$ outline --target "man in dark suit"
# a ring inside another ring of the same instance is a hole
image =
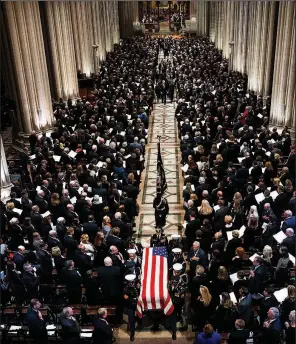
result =
[[[109,247],[111,246],[115,246],[120,250],[118,251],[123,252],[124,248],[124,244],[123,240],[119,237],[120,231],[121,230],[117,227],[114,227],[111,231],[107,237],[106,241],[106,245]]]
[[[113,340],[113,330],[111,326],[109,324],[106,319],[107,317],[107,310],[104,308],[100,308],[98,311],[98,315],[94,318],[93,322],[94,326],[93,340],[94,344],[112,344]]]
[[[109,256],[104,259],[104,267],[98,267],[98,278],[102,289],[104,304],[108,305],[115,304],[121,300],[121,295],[122,285],[121,272],[119,267],[113,265],[112,260]]]
[[[242,287],[239,291],[240,298],[239,299],[237,307],[238,307],[238,317],[243,320],[247,323],[249,322],[252,312],[252,297],[250,293],[249,292],[248,288],[244,287]]]
[[[43,231],[42,230],[43,224],[43,218],[40,214],[39,212],[40,210],[39,206],[35,205],[32,208],[31,218],[31,222],[35,229],[39,232]]]
[[[266,269],[264,265],[264,261],[262,257],[258,256],[254,258],[253,265],[253,271],[252,269],[250,273],[249,284],[249,288],[251,293],[253,294],[262,293],[263,291],[263,287],[266,277],[267,270]]]
[[[51,251],[52,247],[56,247],[56,246],[62,249],[62,245],[60,241],[57,237],[57,233],[56,230],[51,230],[50,229],[49,234],[47,241],[47,247],[48,251]]]
[[[94,221],[94,217],[93,215],[89,215],[88,218],[88,222],[84,223],[83,226],[83,233],[88,235],[90,239],[91,243],[94,240],[98,231],[98,226]]]
[[[243,191],[244,185],[245,183],[246,185],[249,175],[249,171],[246,167],[244,163],[245,162],[242,162],[241,167],[239,170],[238,168],[235,178],[236,185],[239,190],[239,191]]]
[[[77,247],[77,249],[74,255],[74,260],[75,264],[79,271],[82,277],[85,276],[86,272],[90,269],[92,268],[92,266],[91,257],[86,254],[85,246],[82,244]]]
[[[132,198],[132,199],[136,200],[139,193],[139,189],[135,186],[133,186],[130,182],[129,184],[124,187],[123,186],[123,191],[126,192],[128,198]]]
[[[73,309],[70,307],[65,307],[62,312],[60,316],[60,321],[62,329],[62,337],[64,341],[65,339],[65,343],[69,344],[76,343],[80,343],[80,327],[78,322],[73,316]]]
[[[187,244],[189,248],[192,244],[195,238],[196,229],[197,231],[200,227],[200,220],[196,218],[196,213],[195,211],[191,211],[189,216],[190,222],[186,225],[185,234],[185,235],[187,239]]]
[[[25,255],[24,257],[25,248],[24,246],[20,246],[19,245],[18,250],[13,256],[13,260],[16,265],[17,270],[22,271],[24,263],[25,263]]]
[[[283,186],[279,186],[277,190],[278,194],[279,195],[275,198],[273,206],[273,209],[278,221],[280,222],[283,211],[288,208],[288,205],[290,198],[288,194],[284,192],[284,188]]]
[[[250,338],[250,331],[247,329],[245,329],[245,321],[241,319],[237,319],[235,322],[235,331],[233,331],[230,335],[228,340],[228,344],[246,344],[247,339]]]
[[[220,209],[219,209],[215,212],[214,219],[214,227],[217,231],[223,228],[224,226],[224,220],[225,216],[229,214],[230,210],[228,206],[226,205],[224,200],[221,200],[221,205]],[[219,203],[220,205],[220,202]]]
[[[67,229],[67,235],[65,235],[64,240],[64,248],[68,249],[67,250],[66,258],[69,259],[74,259],[74,254],[77,248],[78,244],[78,243],[74,237],[74,229],[71,227]]]
[[[276,298],[273,293],[274,293],[274,288],[270,286],[267,286],[264,290],[263,292],[264,298],[263,297],[260,301],[260,322],[262,325],[265,319],[266,319],[268,310],[272,307],[278,307],[279,304]]]
[[[46,212],[48,208],[48,204],[46,200],[45,199],[45,194],[43,190],[39,190],[35,199],[35,205],[37,205],[39,207],[41,215],[42,214]]]
[[[30,337],[32,338],[35,344],[45,344],[48,342],[47,337],[46,323],[42,316],[42,315],[39,309],[41,308],[41,304],[38,299],[32,299],[28,308],[26,318],[28,325]]]
[[[83,280],[79,272],[75,267],[74,262],[73,260],[70,260],[66,261],[65,266],[62,270],[62,274],[61,278],[64,284],[65,282],[66,286],[70,305],[71,304],[78,304],[81,302],[82,292],[81,284],[83,283]]]
[[[285,233],[287,236],[287,238],[286,238],[282,241],[281,246],[285,246],[287,247],[290,254],[294,256],[295,254],[295,245],[296,239],[294,234],[294,230],[291,228],[287,228],[285,232]]]
[[[24,269],[23,274],[23,282],[25,286],[27,295],[27,300],[30,300],[34,298],[38,298],[39,289],[40,283],[39,284],[39,279],[31,264],[27,263],[25,263],[23,269]]]
[[[207,262],[206,254],[205,253],[200,247],[200,243],[197,241],[195,241],[189,251],[187,258],[190,264],[190,269],[193,276],[197,265],[201,265],[202,267],[206,268]]]
[[[129,227],[128,226],[122,219],[122,216],[120,212],[116,212],[113,219],[112,220],[111,224],[113,228],[116,227],[118,227],[120,230],[120,235],[122,239],[125,239],[132,235],[132,234]]]

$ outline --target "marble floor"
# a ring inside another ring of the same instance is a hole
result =
[[[157,161],[157,146],[158,140],[157,136],[161,135],[161,152],[168,186],[166,191],[165,196],[169,204],[170,210],[165,228],[165,233],[169,236],[174,233],[178,233],[178,226],[182,221],[183,217],[182,200],[182,194],[183,180],[180,168],[180,156],[179,141],[177,133],[177,126],[174,115],[175,113],[175,103],[167,103],[166,105],[162,104],[155,104],[150,120],[149,133],[149,141],[146,150],[146,167],[142,174],[142,189],[139,197],[140,213],[137,220],[138,237],[144,246],[148,245],[151,235],[155,233],[154,224],[154,217],[153,200],[156,194],[156,181],[157,173],[156,169]]]

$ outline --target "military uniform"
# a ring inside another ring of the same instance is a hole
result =
[[[153,206],[155,210],[155,219],[156,227],[161,228],[162,228],[165,226],[166,222],[166,217],[169,212],[169,206],[167,200],[164,198],[162,198],[156,197],[153,202]]]
[[[178,234],[172,234],[171,239],[169,242],[169,252],[173,251],[171,250],[175,248],[180,248],[182,250],[183,248],[182,239],[180,235]]]
[[[181,263],[177,263],[173,265],[173,273],[168,283],[168,290],[170,294],[172,301],[174,305],[174,310],[171,316],[171,323],[173,335],[173,339],[176,339],[176,332],[177,328],[176,327],[177,321],[183,322],[182,315],[182,309],[184,305],[185,299],[185,295],[187,288],[188,283],[188,279],[186,274],[182,272],[183,267]]]
[[[166,236],[161,230],[157,229],[157,233],[152,235],[150,243],[151,248],[152,247],[164,247],[162,246],[168,247],[168,240]]]
[[[182,266],[181,274],[185,273],[186,269],[186,262],[183,256],[182,251],[180,248],[174,248],[168,257],[169,279],[173,274],[173,265],[177,263],[181,264]]]
[[[130,249],[135,249],[138,257],[142,257],[143,253],[143,247],[141,243],[135,243],[135,238],[131,237],[132,238],[127,239],[126,244],[126,251],[128,251]]]
[[[130,340],[134,342],[135,324],[135,313],[137,306],[137,302],[139,295],[140,290],[140,286],[137,282],[137,280],[136,275],[132,274],[130,274],[125,276],[126,283],[123,290],[124,303],[124,307],[127,309],[128,321],[130,332]]]

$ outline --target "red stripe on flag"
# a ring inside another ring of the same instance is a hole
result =
[[[155,273],[156,273],[156,258],[157,258],[154,254],[152,257],[152,263],[151,261],[152,266],[151,271],[151,279],[149,289],[150,287],[150,293],[152,309],[156,309],[156,305],[155,298],[159,296],[155,294],[155,282],[156,278],[158,278]]]
[[[167,264],[167,260],[166,262],[163,257],[160,257],[160,266],[159,283],[159,297],[161,308],[165,307],[164,306],[164,289],[163,280],[164,268],[164,264]]]
[[[147,281],[148,269],[148,264],[150,251],[149,248],[146,248],[145,251],[145,257],[143,262],[144,270],[143,274],[142,291],[142,295],[143,305],[144,309],[147,309],[146,294]],[[152,255],[152,252],[151,253]]]

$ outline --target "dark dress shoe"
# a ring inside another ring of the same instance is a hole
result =
[[[134,339],[134,334],[131,334],[130,337],[130,341],[133,342],[135,338]]]
[[[173,333],[172,336],[172,340],[176,340],[176,333]]]

